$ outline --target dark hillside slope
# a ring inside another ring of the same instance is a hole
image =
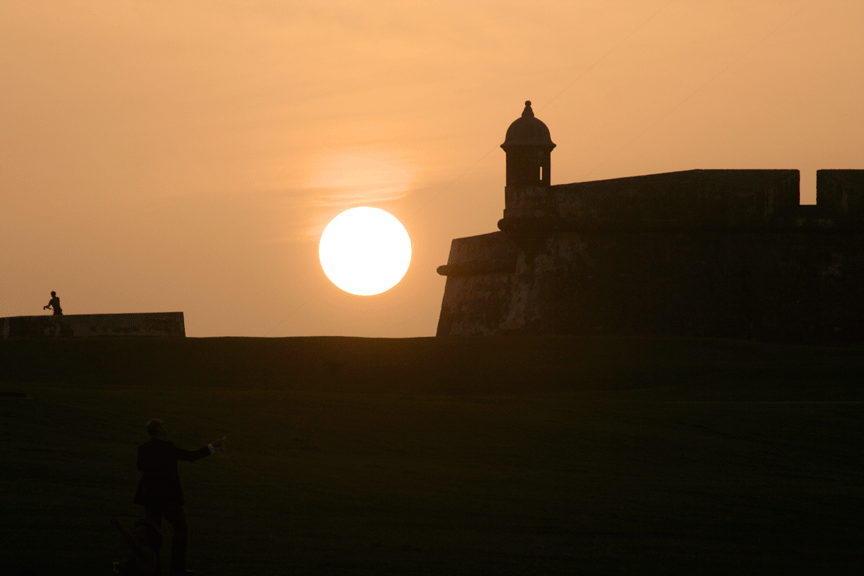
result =
[[[462,338],[374,339],[333,337],[273,339],[229,338],[172,340],[168,339],[96,339],[16,340],[0,342],[0,382],[17,383],[37,382],[90,387],[165,386],[277,388],[284,391],[381,392],[408,394],[460,394],[570,392],[589,390],[664,389],[690,398],[770,400],[864,400],[864,348],[826,348],[759,344],[739,341],[691,339],[539,337],[535,338]]]

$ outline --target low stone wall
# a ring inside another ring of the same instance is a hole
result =
[[[117,337],[136,336],[159,337],[185,337],[185,325],[183,312],[161,313],[92,314],[86,315],[30,316],[0,318],[0,332],[3,338],[95,337],[100,336]]]

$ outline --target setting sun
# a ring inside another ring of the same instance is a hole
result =
[[[355,295],[374,295],[387,291],[398,283],[406,273],[411,259],[411,242],[406,230],[396,218],[383,210],[367,207],[359,207],[345,211],[331,221],[322,234],[319,246],[319,257],[326,276],[340,289]]]

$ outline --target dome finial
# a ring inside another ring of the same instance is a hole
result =
[[[548,127],[540,120],[536,118],[532,109],[530,100],[527,100],[522,115],[511,124],[507,131],[504,144],[502,144],[506,151],[507,147],[518,146],[540,146],[544,148],[548,147],[550,151],[555,145],[551,140]]]

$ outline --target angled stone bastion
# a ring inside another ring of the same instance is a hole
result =
[[[547,126],[535,117],[528,102],[523,113],[509,128],[503,146],[507,161],[504,212],[496,233],[452,240],[448,262],[437,271],[447,277],[437,335],[564,334],[581,335],[640,334],[734,338],[796,343],[864,343],[864,170],[818,170],[817,175],[817,205],[800,205],[798,170],[694,170],[571,184],[550,185],[552,141]]]
[[[113,337],[145,336],[150,337],[185,337],[185,326],[183,312],[160,313],[89,314],[85,315],[31,316],[0,318],[0,330],[3,338],[94,337],[100,336]]]

